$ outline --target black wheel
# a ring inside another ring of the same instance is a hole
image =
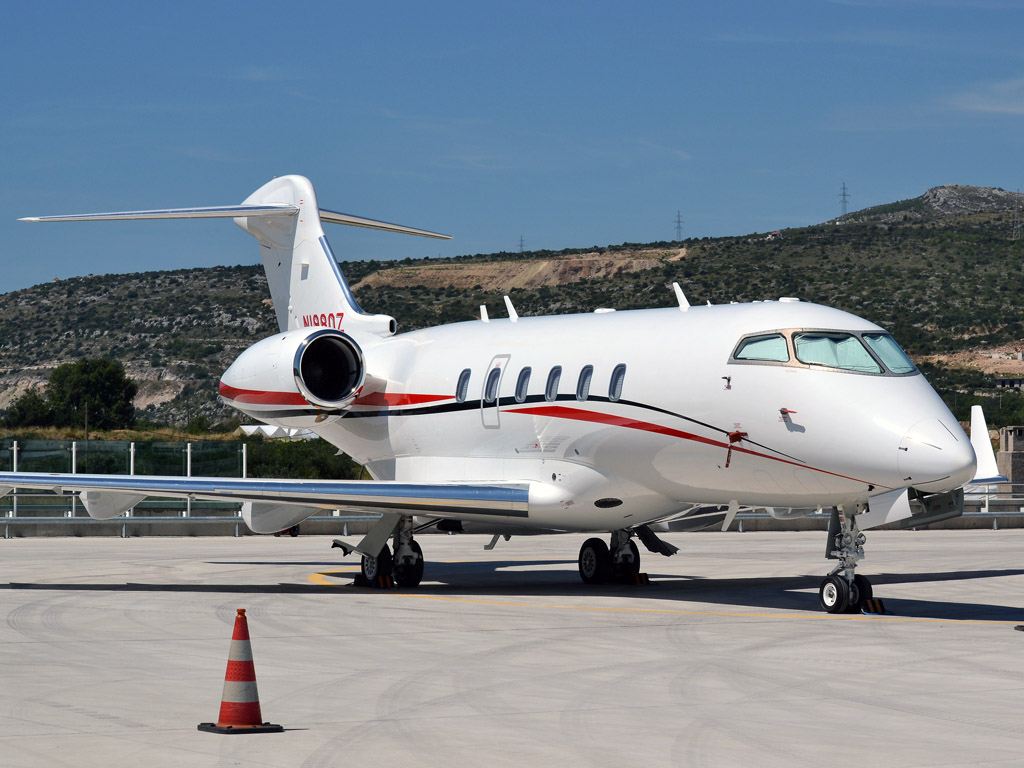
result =
[[[300,532],[300,528],[298,524],[289,529],[288,532],[291,537],[297,537]]]
[[[588,584],[597,584],[607,582],[611,574],[612,568],[611,556],[607,545],[601,539],[592,538],[585,541],[580,550],[578,561],[580,575],[583,581]]]
[[[829,613],[842,613],[846,611],[850,601],[850,591],[847,582],[841,577],[836,575],[824,578],[819,589],[819,598],[822,608]]]
[[[873,598],[873,592],[871,583],[866,577],[859,574],[854,575],[853,587],[855,588],[857,595],[856,600],[853,595],[854,589],[851,589],[850,608],[851,612],[861,612],[867,602]]]
[[[365,555],[362,557],[361,568],[362,576],[369,585],[376,585],[380,577],[391,577],[393,567],[391,549],[385,544],[380,553],[375,557],[370,557]]]
[[[640,571],[640,554],[637,546],[635,542],[630,539],[628,546],[631,555],[631,559],[613,563],[613,572],[616,579],[630,583],[634,582],[636,576]]]
[[[848,589],[849,591],[847,603],[846,613],[859,613],[861,610],[861,596],[859,587],[855,581],[853,582],[847,582]]]
[[[422,550],[417,541],[413,540],[409,544],[415,554],[415,558],[413,562],[396,562],[394,565],[394,578],[397,585],[403,587],[416,587],[421,582],[424,570],[424,560]]]

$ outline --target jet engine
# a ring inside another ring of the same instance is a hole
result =
[[[222,376],[219,389],[221,397],[232,406],[261,421],[283,427],[309,427],[339,418],[357,397],[363,385],[365,370],[363,351],[353,339],[342,331],[322,328],[317,330],[303,329],[288,331],[262,340],[243,352]]]

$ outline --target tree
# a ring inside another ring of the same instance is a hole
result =
[[[45,397],[40,394],[37,390],[29,389],[12,402],[4,417],[2,422],[5,427],[35,427],[48,426],[53,423],[53,414]]]
[[[85,358],[59,367],[52,374],[47,392],[54,426],[84,428],[88,419],[88,426],[106,430],[130,428],[134,424],[135,414],[133,399],[137,391],[137,385],[128,378],[122,365],[114,360]]]

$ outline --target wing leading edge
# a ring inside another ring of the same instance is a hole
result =
[[[297,519],[279,527],[262,525],[253,511],[279,509],[281,505],[294,506],[300,521],[319,510],[340,508],[363,512],[398,513],[457,518],[471,516],[528,518],[529,486],[523,483],[467,484],[414,484],[391,481],[347,481],[220,478],[212,477],[140,476],[0,472],[0,497],[17,488],[79,493],[83,505],[92,517],[106,519],[118,516],[148,496],[252,502],[245,519],[256,532],[265,533],[294,525]]]

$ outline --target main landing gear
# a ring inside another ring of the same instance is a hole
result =
[[[864,606],[873,596],[871,585],[867,578],[855,572],[857,562],[864,557],[865,535],[856,528],[856,520],[849,519],[843,510],[833,507],[829,527],[826,557],[839,561],[830,574],[824,578],[819,587],[819,600],[823,609],[830,613],[860,612]]]
[[[335,540],[332,546],[342,549],[345,555],[355,552],[361,552],[361,577],[359,581],[364,585],[384,588],[394,585],[406,588],[418,586],[422,580],[424,569],[424,559],[422,549],[413,537],[414,530],[412,517],[402,516],[390,534],[383,528],[377,541],[385,540],[376,555],[365,554],[365,549],[357,549],[340,540]],[[371,547],[366,541],[374,536],[371,532],[359,547]],[[393,550],[387,543],[387,537],[393,540]]]
[[[611,533],[610,546],[605,544],[603,540],[595,537],[586,540],[581,547],[578,560],[579,572],[583,581],[588,584],[597,584],[612,582],[634,583],[640,570],[640,556],[638,548],[632,538],[632,532],[627,530],[616,530]]]

